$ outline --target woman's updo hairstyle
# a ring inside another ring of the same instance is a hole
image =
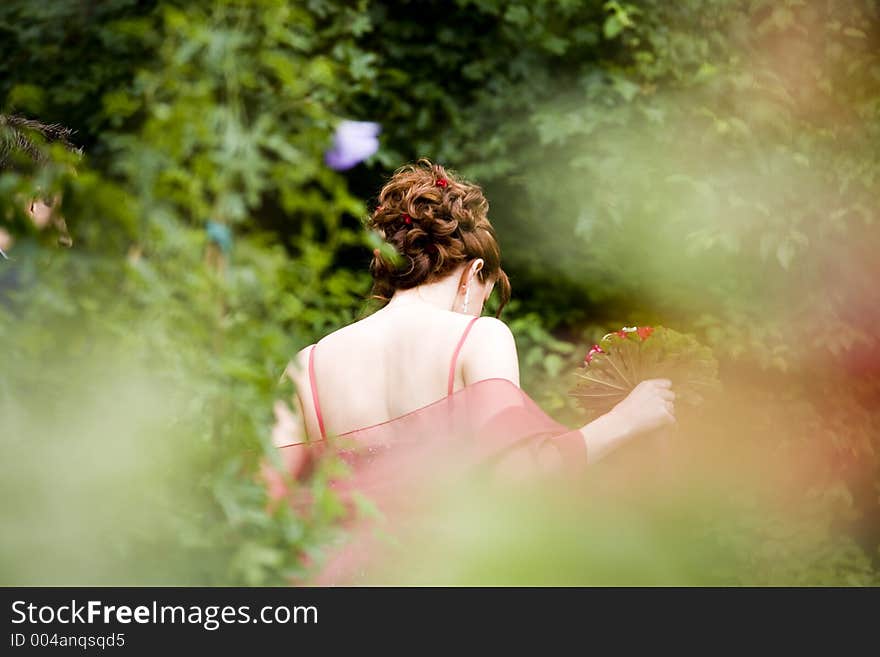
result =
[[[443,277],[466,261],[482,258],[485,264],[478,275],[483,282],[494,278],[501,295],[498,316],[510,297],[510,284],[507,276],[501,268],[500,251],[494,230],[488,219],[489,204],[478,185],[460,179],[452,172],[423,158],[416,163],[404,166],[397,170],[381,190],[376,208],[368,219],[367,227],[374,230],[400,254],[402,261],[398,267],[376,251],[370,267],[374,280],[372,295],[386,302],[397,289],[408,289]]]

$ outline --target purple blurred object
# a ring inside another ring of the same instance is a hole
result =
[[[377,123],[345,120],[339,124],[334,135],[332,148],[325,152],[325,163],[334,170],[341,171],[349,169],[361,162],[377,151],[379,146],[378,137],[382,127]]]

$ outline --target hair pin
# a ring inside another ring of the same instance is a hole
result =
[[[402,216],[405,224],[411,224],[412,222],[412,218],[407,213],[403,213],[403,215]]]
[[[448,185],[448,181],[444,178],[438,178],[435,183],[435,185],[439,187],[446,188]]]

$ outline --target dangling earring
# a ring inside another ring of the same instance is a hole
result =
[[[469,301],[469,296],[470,288],[469,283],[466,288],[466,291],[463,304],[463,308],[462,312],[466,314],[467,312]]]

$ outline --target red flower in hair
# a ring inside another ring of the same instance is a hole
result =
[[[402,216],[405,224],[411,224],[412,222],[412,218],[407,213],[403,213],[403,215]]]
[[[436,180],[435,185],[439,187],[446,188],[448,185],[448,181],[444,178],[440,178]]]

